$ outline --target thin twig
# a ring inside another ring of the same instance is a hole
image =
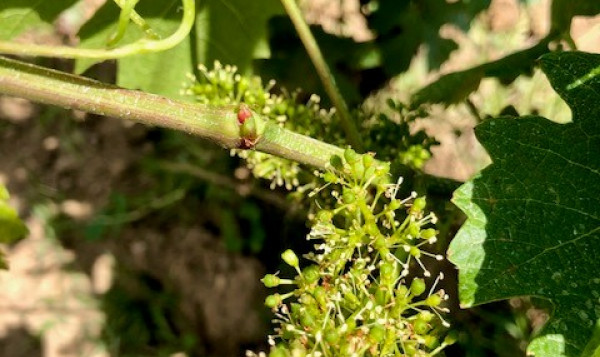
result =
[[[312,62],[315,67],[326,92],[333,103],[338,113],[344,131],[350,144],[358,151],[363,151],[363,145],[359,133],[348,108],[348,106],[344,99],[326,62],[322,54],[321,50],[303,17],[301,11],[296,3],[296,0],[281,0],[281,1],[297,32]]]
[[[476,119],[477,123],[481,123],[483,120],[480,114],[479,115],[479,111],[475,104],[468,98],[466,98],[465,102],[467,107],[469,111],[473,116]]]
[[[135,24],[151,39],[159,39],[162,37],[153,30],[139,14],[132,8],[129,13],[129,17],[131,21]],[[127,3],[127,0],[113,0],[122,10]]]
[[[200,167],[182,163],[159,162],[157,167],[171,172],[188,174],[217,186],[227,188],[237,193],[241,196],[246,196],[251,195],[263,201],[268,202],[281,209],[287,211],[296,211],[296,207],[276,193],[271,191],[265,190],[251,183],[246,183],[234,180],[229,177],[210,171],[204,169]]]
[[[226,148],[239,148],[242,138],[235,108],[228,106],[217,106],[201,105],[178,101],[156,95],[133,90],[128,90],[89,79],[5,58],[0,56],[0,93],[27,99],[37,102],[135,121],[148,125],[164,127],[186,132],[212,141]],[[326,168],[332,155],[343,155],[343,149],[290,131],[280,127],[277,123],[265,119],[264,131],[253,149],[275,155],[319,168]]]

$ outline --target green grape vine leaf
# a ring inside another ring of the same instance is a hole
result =
[[[4,186],[0,184],[0,243],[4,243],[7,244],[24,237],[28,231],[25,225],[19,218],[13,208],[8,205],[9,194]],[[7,265],[0,250],[0,269],[6,269]]]
[[[462,306],[467,307],[517,296],[534,296],[552,301],[551,318],[529,346],[530,354],[543,357],[566,356],[593,355],[600,345],[600,258],[600,55],[577,52],[549,53],[541,58],[541,67],[556,91],[571,106],[573,122],[559,125],[541,117],[531,116],[516,118],[503,117],[489,120],[476,127],[476,135],[491,157],[493,163],[455,192],[453,202],[469,217],[449,247],[449,259],[459,268],[459,296]]]
[[[212,0],[201,2],[196,23],[197,28],[196,35],[198,43],[198,57],[200,62],[209,63],[217,59],[226,64],[236,65],[242,74],[250,73],[252,62],[254,58],[266,58],[270,56],[267,31],[268,27],[268,22],[273,16],[280,15],[285,13],[279,0]]]
[[[249,73],[254,58],[264,58],[270,55],[267,39],[267,22],[272,16],[282,13],[281,4],[276,0],[256,0],[252,1],[240,0],[212,0],[197,2],[196,24],[189,38],[170,50],[157,53],[143,54],[118,60],[117,84],[127,88],[138,89],[175,98],[181,97],[181,90],[186,74],[195,72],[193,66],[197,63],[205,63],[209,68],[216,59],[224,63],[238,66],[241,73]],[[146,21],[155,32],[165,37],[176,31],[181,19],[181,0],[167,0],[165,1],[142,1],[134,8]],[[110,0],[80,29],[81,47],[94,48],[105,48],[109,36],[115,32],[120,9]],[[131,42],[143,37],[143,32],[134,25],[130,24],[120,44]],[[88,60],[78,60],[75,71],[81,73],[98,61]]]
[[[171,49],[163,52],[143,54],[120,59],[118,63],[117,74],[117,84],[122,87],[142,90],[172,97],[177,97],[186,73],[192,72],[189,41],[185,41]],[[79,31],[80,47],[87,48],[105,48],[111,35],[116,32],[120,9],[113,1],[107,1]],[[144,1],[139,3],[135,9],[155,32],[164,38],[176,31],[181,20],[180,0],[168,0],[166,1]],[[144,37],[144,33],[135,24],[130,24],[123,38],[116,46],[133,42]],[[76,62],[75,71],[81,73],[98,60],[81,59]]]
[[[51,28],[51,25],[60,13],[75,3],[78,0],[55,0],[51,1],[29,0],[2,0],[0,3],[0,40],[10,40],[26,31],[37,30],[45,28]]]

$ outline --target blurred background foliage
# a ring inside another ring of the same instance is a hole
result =
[[[253,177],[262,175],[235,155],[183,134],[55,108],[43,107],[12,98],[0,97],[0,181],[11,193],[10,203],[29,226],[28,238],[6,246],[12,270],[0,274],[0,346],[0,356],[241,356],[246,349],[264,348],[271,313],[261,305],[266,292],[258,280],[265,272],[290,269],[280,265],[279,253],[290,247],[303,253],[310,249],[305,239],[307,207],[283,186]],[[403,0],[302,0],[302,8],[344,94],[353,107],[361,106],[361,119],[374,122],[364,134],[380,157],[397,160],[397,171],[407,177],[406,189],[428,194],[430,207],[441,217],[439,251],[443,251],[465,217],[449,202],[452,187],[425,184],[424,174],[464,181],[489,162],[474,138],[472,127],[487,117],[503,113],[538,114],[568,122],[570,112],[534,67],[536,58],[553,46],[572,46],[599,53],[600,19],[572,15],[595,15],[600,9],[592,2],[529,0]],[[39,63],[125,86],[188,100],[204,98],[219,90],[228,93],[227,80],[211,81],[206,77],[215,61],[236,66],[240,75],[261,80],[260,88],[302,108],[318,94],[321,100],[311,119],[328,116],[319,110],[330,106],[307,55],[277,0],[244,1],[200,0],[197,24],[189,40],[164,53],[103,63],[39,59]],[[458,343],[446,350],[446,356],[524,356],[527,343],[548,316],[528,299],[513,299],[463,311],[452,301],[452,322],[459,335]],[[49,43],[78,43],[84,47],[102,46],[113,29],[118,9],[111,0],[61,1],[67,11],[60,13],[38,12],[47,16],[8,33],[0,30],[0,38]],[[178,26],[179,1],[141,1],[136,8],[160,33],[168,33]],[[332,142],[343,145],[335,123],[313,129]],[[435,268],[447,272],[446,288],[455,299],[456,273],[448,263]],[[193,74],[204,87],[193,89],[186,75]],[[291,170],[287,164],[270,162],[271,170]],[[9,0],[0,5],[0,13],[19,4]],[[397,140],[397,147],[376,147]],[[194,65],[205,63],[205,73]],[[1,205],[7,198],[0,190]],[[125,42],[140,34],[130,33]]]

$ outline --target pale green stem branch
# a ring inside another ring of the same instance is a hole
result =
[[[121,12],[120,14],[116,33],[112,34],[108,41],[107,46],[111,47],[116,45],[124,37],[130,21],[131,19],[131,15],[134,10],[135,6],[139,0],[124,0],[121,5],[117,4],[121,7]]]
[[[326,92],[330,98],[338,113],[344,131],[350,144],[358,151],[363,151],[363,145],[359,133],[350,113],[347,104],[342,96],[328,65],[325,61],[319,46],[316,41],[303,17],[301,11],[296,3],[296,0],[281,0],[281,1],[297,32],[310,58],[314,65]]]
[[[180,130],[212,141],[226,148],[238,148],[241,142],[240,129],[235,108],[227,107],[204,106],[171,99],[138,91],[124,89],[85,78],[5,58],[0,57],[0,93],[23,98],[36,102],[85,111],[91,113],[136,121],[144,124]],[[343,155],[343,149],[284,129],[272,121],[267,121],[264,131],[254,149],[320,168],[325,168],[332,155]]]
[[[139,14],[132,8],[129,15],[129,19],[135,24],[151,39],[155,39],[157,40],[161,38],[161,36],[153,30]],[[117,5],[123,10],[127,4],[128,0],[114,0]]]
[[[258,185],[251,181],[247,182],[238,181],[231,178],[209,170],[204,169],[198,166],[184,163],[164,162],[160,161],[157,165],[159,169],[177,173],[187,174],[208,182],[213,185],[223,187],[231,190],[243,197],[250,195],[272,204],[283,210],[293,213],[299,211],[300,207],[287,200],[276,192],[267,189],[263,189]]]
[[[91,49],[62,46],[53,46],[0,41],[0,53],[25,56],[35,56],[65,58],[80,58],[101,59],[99,60],[120,58],[138,54],[163,51],[174,47],[186,38],[190,31],[195,20],[195,0],[182,0],[183,6],[183,18],[177,31],[167,38],[158,40],[146,39],[141,39],[133,43],[112,49]]]

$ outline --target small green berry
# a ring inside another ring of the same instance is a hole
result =
[[[399,285],[397,289],[396,290],[396,295],[404,297],[403,296],[407,295],[408,291],[409,291],[407,287],[404,285]]]
[[[307,308],[303,311],[305,312],[300,314],[300,321],[304,328],[305,329],[310,329],[315,328],[317,324],[317,320],[316,320],[314,315],[309,312]]]
[[[424,209],[426,205],[426,201],[425,197],[419,197],[415,199],[411,208],[411,211],[416,212],[420,212]]]
[[[354,319],[354,315],[351,315],[345,322],[346,326],[346,330],[345,330],[347,335],[352,334],[356,328],[356,320]]]
[[[367,168],[366,167],[364,175],[365,179],[368,179],[374,176],[375,176],[376,170],[376,166],[371,166]]]
[[[418,315],[418,319],[423,321],[428,322],[432,321],[434,317],[434,314],[431,312],[426,310],[422,310]]]
[[[262,279],[261,280],[265,286],[265,287],[270,288],[275,287],[279,285],[281,280],[278,276],[272,274],[268,274]]]
[[[432,228],[427,228],[429,229],[422,230],[420,234],[420,236],[424,239],[428,239],[432,238],[437,234],[436,230]]]
[[[328,171],[323,174],[323,178],[325,182],[330,183],[336,183],[338,182],[338,178],[333,172],[329,171]]]
[[[378,224],[373,221],[371,221],[367,223],[366,222],[365,227],[366,233],[373,237],[376,236],[380,235],[380,231],[377,225]]]
[[[311,265],[303,269],[303,273],[302,275],[304,279],[308,284],[312,284],[318,281],[320,277],[320,271],[318,266],[314,265]]]
[[[425,162],[423,159],[418,158],[414,158],[413,157],[412,162],[413,167],[418,168],[422,168],[424,166]]]
[[[411,255],[416,258],[420,258],[421,254],[421,250],[417,247],[416,246],[412,246],[411,248],[410,246],[410,252],[409,250],[410,255]]]
[[[426,285],[423,279],[418,278],[414,278],[412,282],[410,288],[411,294],[414,296],[418,296],[422,294],[425,290],[426,289]]]
[[[365,172],[365,168],[363,164],[362,160],[358,160],[352,164],[352,171],[354,175],[357,179],[362,179],[364,176]]]
[[[277,347],[272,348],[269,354],[269,357],[288,357],[288,355],[286,352],[285,348],[281,346],[277,346]]]
[[[408,356],[414,356],[417,354],[418,350],[418,348],[413,344],[415,343],[405,343],[403,344],[405,355]]]
[[[307,307],[311,306],[315,305],[316,301],[314,297],[308,294],[302,294],[299,298],[298,300],[304,308],[309,308]]]
[[[273,294],[266,297],[265,301],[265,305],[270,308],[274,308],[280,305],[282,301],[281,295],[277,293],[275,294]]]
[[[427,335],[423,337],[425,341],[424,343],[425,345],[426,346],[431,349],[436,347],[439,343],[439,341],[436,336],[432,335]]]
[[[284,261],[289,265],[295,268],[299,267],[299,260],[296,254],[290,249],[284,251],[281,256]]]
[[[419,236],[420,232],[420,227],[415,222],[411,222],[408,227],[408,234],[412,237],[414,238]]]
[[[337,344],[340,338],[340,336],[339,332],[335,329],[328,329],[324,336],[325,341],[330,344],[333,345]]]
[[[373,242],[373,247],[379,251],[386,250],[387,250],[387,246],[385,237],[381,235],[379,235]]]
[[[398,270],[394,262],[384,262],[380,267],[380,278],[382,285],[386,285],[390,284],[394,282],[398,276]]]
[[[328,223],[332,220],[333,214],[331,211],[327,210],[320,210],[317,214],[316,218],[318,222],[324,223]]]
[[[315,299],[321,308],[323,308],[326,306],[328,299],[328,294],[326,290],[326,289],[321,286],[316,286],[313,292],[313,295]]]
[[[351,165],[360,160],[360,156],[362,155],[357,154],[353,149],[349,148],[347,148],[344,152],[344,157],[347,163]]]
[[[291,312],[291,316],[296,317],[300,315],[300,312],[302,307],[303,306],[298,303],[293,302],[289,305]]]
[[[423,149],[419,151],[418,154],[417,153],[419,159],[423,160],[427,160],[431,157],[431,153],[426,149]]]
[[[400,200],[393,198],[392,198],[388,205],[388,209],[391,211],[394,211],[401,207],[402,204]]]
[[[350,189],[344,188],[342,195],[342,196],[344,203],[350,204],[355,202],[356,200],[356,195]]]
[[[337,155],[333,155],[330,160],[330,164],[333,165],[331,166],[337,170],[342,170],[343,168],[343,162],[341,157]]]
[[[354,309],[360,305],[360,301],[357,296],[353,293],[349,291],[346,291],[344,295],[344,299],[351,309]]]
[[[417,334],[422,335],[426,334],[430,329],[430,327],[428,323],[422,320],[418,319],[414,321],[413,325],[413,329]]]
[[[380,177],[386,177],[390,171],[390,164],[388,163],[383,163],[379,165],[378,164],[377,170],[376,168],[375,174]]]
[[[425,300],[425,304],[431,307],[435,307],[439,306],[442,300],[440,296],[437,294],[435,294],[430,296]]]
[[[372,339],[378,343],[382,342],[384,340],[385,336],[385,329],[382,325],[378,324],[374,324],[369,331],[369,335]]]
[[[372,166],[375,160],[372,154],[364,154],[362,157],[363,164],[365,168],[368,168]]]

